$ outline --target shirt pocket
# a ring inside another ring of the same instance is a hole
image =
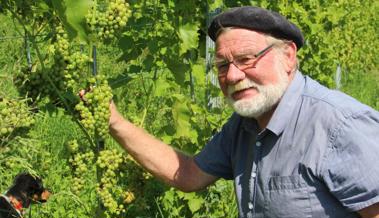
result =
[[[307,218],[312,217],[311,205],[310,200],[310,196],[306,182],[298,175],[292,176],[281,176],[273,177],[269,178],[267,187],[265,191],[265,217],[272,218]]]

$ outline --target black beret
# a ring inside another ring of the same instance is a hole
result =
[[[228,27],[237,27],[249,29],[268,34],[276,38],[289,40],[293,41],[296,45],[298,50],[301,48],[304,42],[303,36],[299,28],[294,24],[278,13],[261,8],[252,6],[245,6],[243,7],[239,7],[233,8],[216,16],[213,20],[208,29],[208,34],[213,41],[216,41],[217,36],[218,32],[221,28]]]

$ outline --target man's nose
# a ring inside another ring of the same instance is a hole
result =
[[[242,80],[246,78],[245,72],[241,71],[232,61],[229,65],[226,77],[226,82],[229,84],[235,84]]]

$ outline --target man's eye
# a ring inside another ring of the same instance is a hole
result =
[[[250,64],[254,59],[254,58],[246,56],[247,57],[242,57],[238,59],[238,63],[245,65]]]
[[[220,70],[224,70],[228,68],[229,64],[230,63],[225,62],[224,63],[220,63],[216,64],[217,69]]]

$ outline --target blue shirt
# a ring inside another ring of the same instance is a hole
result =
[[[340,218],[360,217],[355,211],[362,209],[379,201],[379,112],[338,91],[328,89],[310,78],[297,72],[293,80],[284,94],[267,126],[263,131],[259,131],[257,123],[253,118],[244,118],[234,113],[225,125],[195,157],[196,164],[204,171],[215,176],[234,180],[239,212],[239,217],[298,218],[314,217],[321,218],[327,217]]]

